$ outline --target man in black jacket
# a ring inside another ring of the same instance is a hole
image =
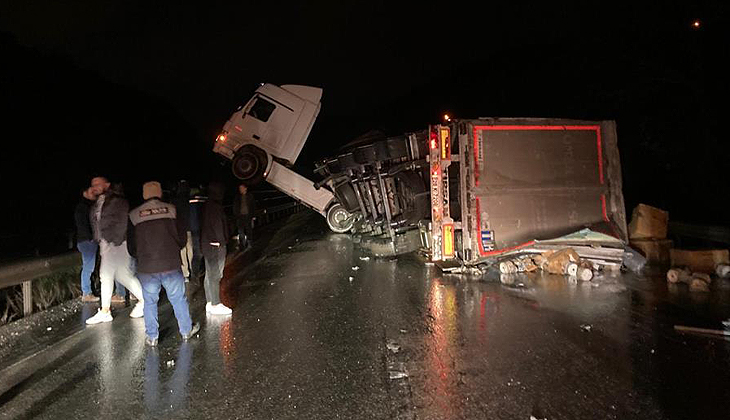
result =
[[[128,252],[127,247],[128,212],[129,208],[127,200],[110,190],[110,183],[105,177],[94,177],[92,181],[92,190],[98,197],[96,203],[91,210],[91,221],[95,240],[99,243],[101,260],[99,273],[101,285],[101,307],[96,315],[86,320],[87,325],[113,321],[110,309],[111,299],[115,278],[122,283],[138,300],[129,317],[136,318],[142,317],[144,304],[140,282],[134,275],[131,269],[131,257]]]
[[[75,220],[77,236],[77,249],[81,252],[82,256],[81,287],[83,293],[82,298],[82,302],[96,302],[100,299],[92,294],[91,283],[91,275],[95,268],[98,245],[94,240],[89,216],[91,207],[96,199],[90,187],[82,190],[82,197],[75,209]]]
[[[185,280],[181,271],[180,249],[185,245],[185,227],[177,222],[175,205],[161,201],[162,191],[160,183],[153,181],[144,184],[143,191],[144,203],[130,212],[129,217],[134,227],[134,238],[132,250],[137,259],[137,271],[142,284],[144,299],[144,315],[147,338],[146,343],[151,346],[157,345],[159,332],[158,315],[158,304],[160,289],[164,287],[175,314],[181,336],[185,342],[200,330],[200,325],[192,323],[185,291]]]
[[[241,250],[245,250],[252,245],[253,238],[253,222],[256,209],[255,199],[253,193],[249,192],[245,184],[240,184],[238,190],[239,190],[233,203],[233,213],[236,219],[236,224],[238,232],[238,245]]]
[[[222,204],[224,193],[224,186],[219,183],[209,183],[209,197],[203,208],[202,215],[201,238],[201,247],[205,262],[206,273],[204,283],[206,298],[206,312],[213,315],[230,315],[233,311],[220,302],[220,282],[222,278],[227,251],[226,247],[228,239],[228,227]]]

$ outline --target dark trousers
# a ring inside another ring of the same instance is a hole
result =
[[[206,297],[206,301],[211,303],[212,305],[216,305],[220,303],[220,282],[222,278],[225,264],[226,252],[226,246],[223,244],[217,247],[207,244],[202,244],[202,250],[205,262],[206,273],[205,274],[204,286]]]
[[[248,215],[244,215],[237,217],[236,223],[239,236],[239,246],[244,247],[249,243],[253,241],[253,226],[252,216]]]
[[[191,232],[193,249],[191,265],[191,275],[198,277],[201,275],[201,266],[203,261],[203,257],[200,238],[200,232]]]

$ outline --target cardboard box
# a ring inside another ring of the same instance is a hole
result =
[[[667,235],[668,216],[668,212],[645,204],[639,204],[633,211],[631,220],[628,227],[629,235],[630,239],[665,239]]]
[[[648,263],[652,265],[656,265],[665,266],[670,264],[670,253],[673,243],[671,240],[663,239],[636,239],[630,241],[631,247],[637,250],[646,258]]]
[[[730,253],[727,249],[719,250],[703,250],[695,251],[675,249],[670,249],[670,255],[671,265],[674,267],[688,267],[691,271],[714,274],[716,265],[722,263],[726,264],[730,263]]]

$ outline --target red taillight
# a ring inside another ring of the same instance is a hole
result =
[[[226,136],[225,134],[221,134],[217,137],[216,141],[218,141],[222,142],[226,140]]]

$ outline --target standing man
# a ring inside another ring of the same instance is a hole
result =
[[[246,185],[242,184],[239,187],[239,193],[236,197],[233,204],[233,213],[236,218],[236,222],[238,233],[240,250],[244,250],[250,246],[253,239],[253,215],[255,212],[255,200],[253,193],[249,193]]]
[[[94,177],[92,181],[92,190],[98,197],[95,205],[91,210],[91,218],[94,237],[99,244],[101,260],[99,273],[101,285],[101,307],[97,314],[86,320],[87,325],[113,321],[110,309],[112,292],[115,278],[121,282],[139,300],[131,312],[129,317],[138,318],[143,316],[144,307],[140,282],[133,274],[131,268],[131,258],[127,248],[128,211],[129,207],[128,202],[124,198],[109,190],[110,184],[105,177]]]
[[[172,200],[175,207],[177,216],[177,223],[181,226],[183,233],[185,242],[180,252],[180,256],[182,261],[182,272],[186,282],[192,277],[193,243],[190,222],[190,187],[186,180],[182,180],[178,182],[175,198]]]
[[[96,302],[100,299],[93,295],[91,285],[91,275],[94,270],[96,262],[96,256],[98,249],[98,243],[94,241],[90,219],[90,211],[96,199],[90,187],[82,190],[82,197],[75,209],[75,220],[77,235],[77,249],[82,253],[82,265],[81,278],[82,302]]]
[[[224,315],[231,314],[232,310],[220,302],[220,284],[223,274],[227,251],[226,247],[228,239],[228,227],[222,204],[224,193],[224,186],[219,183],[211,182],[208,189],[209,197],[203,208],[201,232],[201,246],[206,268],[204,286],[206,297],[206,312],[215,315]]]
[[[144,298],[144,313],[147,345],[156,346],[159,334],[158,311],[159,292],[163,286],[173,309],[182,338],[185,342],[200,330],[199,323],[192,324],[185,292],[185,281],[181,269],[180,249],[186,244],[184,228],[176,218],[176,209],[174,205],[161,201],[162,189],[159,182],[152,181],[143,184],[143,193],[144,203],[130,212],[129,217],[134,227],[133,253],[137,259],[137,272],[141,281]]]

